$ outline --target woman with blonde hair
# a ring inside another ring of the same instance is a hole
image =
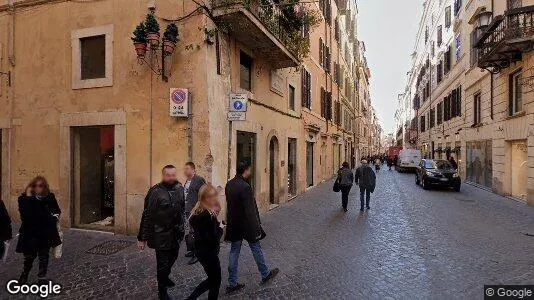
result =
[[[218,193],[216,188],[210,184],[205,184],[200,188],[198,201],[192,210],[189,222],[195,234],[195,253],[199,261],[203,267],[208,277],[198,285],[188,299],[196,299],[201,296],[204,292],[209,291],[208,299],[217,299],[221,282],[221,270],[219,258],[220,242],[224,226],[218,221],[217,216],[220,210],[220,206],[218,200]]]

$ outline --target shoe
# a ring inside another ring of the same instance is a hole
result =
[[[365,208],[368,210],[371,208],[368,206]]]
[[[38,278],[38,280],[37,284],[40,286],[47,285],[49,282],[49,280],[45,278]]]
[[[361,207],[360,212],[364,212],[364,209],[362,208]]]
[[[158,292],[158,299],[161,300],[168,300],[172,299],[168,293],[167,289],[165,288],[163,289],[159,289]]]
[[[165,287],[170,288],[176,287],[175,286],[176,284],[169,278],[168,277],[164,283]]]
[[[21,284],[19,285],[26,284],[28,282],[28,278],[29,274],[24,272],[20,275],[18,283]]]
[[[264,284],[275,278],[278,274],[279,273],[279,269],[277,268],[273,269],[272,269],[266,277],[262,279],[262,284]]]
[[[246,286],[243,284],[239,284],[239,283],[235,285],[236,286],[230,287],[231,286],[226,287],[226,293],[228,294],[232,294],[244,288]]]
[[[185,257],[189,258],[194,256],[194,255],[193,251],[190,251],[186,253],[185,256]]]
[[[346,212],[349,210],[346,208],[343,209],[345,213]]]
[[[198,262],[198,258],[194,256],[188,261],[188,265],[192,265]]]

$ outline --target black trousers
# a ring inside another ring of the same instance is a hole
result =
[[[341,187],[342,201],[342,207],[345,209],[347,209],[348,203],[348,198],[351,188],[351,186],[343,186]]]
[[[50,248],[43,248],[38,250],[30,252],[24,252],[24,263],[23,274],[27,277],[31,270],[32,269],[34,260],[38,257],[39,259],[39,265],[38,278],[41,279],[46,277],[48,268]]]
[[[364,208],[364,203],[365,205],[365,207],[369,208],[370,202],[370,196],[371,192],[368,188],[360,187],[360,196],[361,210],[365,209]],[[365,204],[364,202],[365,200]]]
[[[167,250],[156,250],[157,273],[158,289],[160,294],[166,294],[166,284],[168,283],[170,274],[173,266],[176,261],[178,256],[179,248]]]
[[[200,296],[207,291],[209,291],[208,298],[213,300],[218,298],[221,281],[221,269],[220,262],[218,256],[214,255],[206,258],[199,258],[199,261],[203,267],[208,277],[198,285],[188,299],[196,299]]]

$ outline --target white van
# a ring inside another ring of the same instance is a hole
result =
[[[421,151],[416,149],[404,149],[399,152],[398,160],[397,161],[396,170],[400,172],[409,171],[415,171],[420,162],[422,158]]]

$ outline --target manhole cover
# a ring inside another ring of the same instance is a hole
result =
[[[98,245],[97,245],[86,251],[86,253],[92,254],[103,255],[109,255],[114,254],[132,245],[134,243],[130,241],[112,240],[114,241],[107,241]]]

